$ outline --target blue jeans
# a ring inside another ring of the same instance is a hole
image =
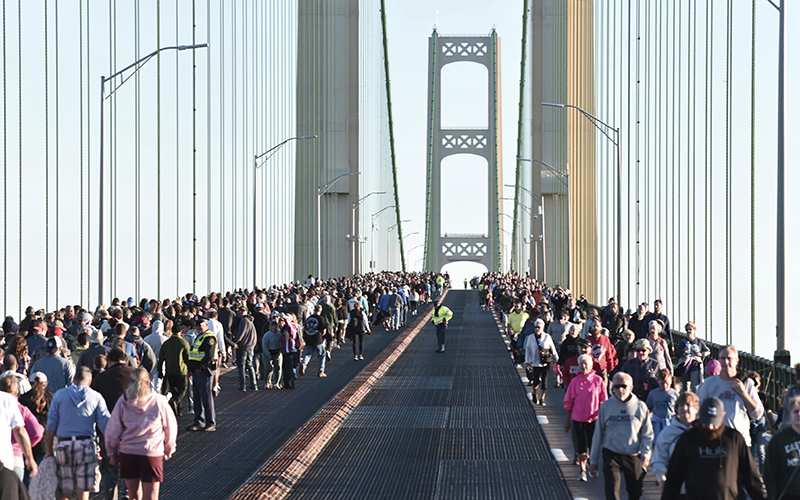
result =
[[[249,378],[253,388],[256,388],[256,375],[253,363],[253,357],[254,353],[253,349],[241,349],[237,349],[237,354],[239,378],[240,383],[239,386],[240,390],[244,390],[248,389],[247,378]]]
[[[316,353],[318,357],[319,361],[319,372],[324,372],[326,364],[326,351],[325,340],[322,343],[316,346],[310,346],[306,345],[304,349],[303,356],[301,362],[307,366],[313,354]]]
[[[390,308],[391,316],[390,324],[390,328],[395,329],[399,329],[400,325],[400,309],[398,308]]]
[[[440,350],[444,350],[445,342],[445,335],[447,326],[445,322],[443,322],[436,325],[436,330],[438,346]]]

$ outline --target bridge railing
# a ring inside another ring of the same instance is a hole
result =
[[[766,395],[767,408],[776,413],[781,408],[783,391],[796,383],[794,371],[792,367],[755,355],[745,351],[739,350],[739,363],[738,367],[740,371],[756,371],[761,377],[762,382],[760,390]],[[704,340],[711,352],[707,360],[717,359],[719,351],[725,346]],[[673,338],[677,345],[686,337],[684,332],[673,330]]]

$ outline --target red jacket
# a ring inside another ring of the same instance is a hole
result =
[[[579,354],[569,358],[564,362],[564,366],[562,370],[562,377],[565,388],[568,388],[571,380],[577,376],[580,372],[578,361]],[[592,370],[599,374],[601,370],[601,368],[597,360],[594,360]]]
[[[616,351],[610,341],[606,336],[600,334],[596,336],[588,336],[585,338],[592,343],[591,356],[597,361],[600,366],[600,371],[596,372],[599,374],[605,368],[609,373],[616,367],[617,361]]]

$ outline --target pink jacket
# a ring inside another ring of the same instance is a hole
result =
[[[105,436],[106,447],[110,455],[116,458],[119,452],[134,455],[171,457],[176,448],[177,422],[165,396],[153,392],[149,397],[143,400],[126,401],[125,395],[120,397],[116,404],[106,427]]]
[[[608,399],[603,378],[598,375],[592,370],[586,375],[578,373],[571,381],[564,397],[564,410],[572,410],[571,419],[578,422],[591,422],[598,419],[600,405]]]

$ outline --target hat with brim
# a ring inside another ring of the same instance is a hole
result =
[[[721,400],[715,397],[709,397],[702,402],[699,413],[699,418],[701,423],[711,425],[718,427],[722,425],[724,418],[724,406]]]
[[[94,343],[101,344],[105,339],[105,337],[101,331],[97,330],[93,330],[91,335],[86,338],[92,343]]]
[[[634,350],[641,349],[643,349],[652,351],[652,348],[648,340],[644,338],[641,338],[636,340],[633,347]]]

